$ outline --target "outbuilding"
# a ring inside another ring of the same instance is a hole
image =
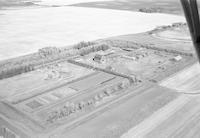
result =
[[[179,55],[172,58],[173,61],[178,61],[182,60],[182,57]]]
[[[97,54],[96,54],[93,59],[93,61],[100,63],[103,63],[105,61],[105,57],[103,55]]]

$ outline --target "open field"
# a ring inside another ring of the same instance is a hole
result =
[[[154,36],[159,38],[160,39],[166,39],[170,41],[179,41],[184,42],[188,43],[186,42],[190,43],[191,39],[189,32],[190,31],[186,28],[175,28],[177,29],[165,30],[164,30],[160,32],[153,34]]]
[[[161,87],[162,86],[176,90],[176,91],[191,94],[200,93],[200,87],[199,83],[200,77],[200,67],[198,63],[195,64],[181,71],[174,75],[167,78],[161,82],[160,83]]]
[[[108,112],[103,113],[95,118],[83,124],[78,126],[72,130],[68,131],[62,130],[63,135],[60,137],[64,136],[68,136],[66,137],[72,138],[77,137],[75,138],[89,137],[94,138],[92,137],[99,138],[105,137],[114,138],[118,138],[130,128],[137,125],[138,124],[157,110],[161,108],[165,105],[177,98],[180,95],[177,93],[171,92],[168,90],[162,88],[154,87],[144,91],[138,92],[137,95],[136,95],[132,97],[130,96],[122,101],[123,104],[119,104],[114,107],[115,108],[110,108]]]
[[[123,41],[132,42],[144,45],[152,45],[150,46],[166,49],[171,49],[183,52],[194,53],[195,51],[193,47],[193,45],[191,41],[177,41],[169,39],[165,39],[161,37],[155,37],[154,35],[150,35],[148,31],[147,33],[131,34],[127,35],[123,35],[115,37],[108,38],[108,40],[119,40]],[[169,35],[168,35],[167,37],[173,37]],[[166,31],[161,31],[161,33],[164,32]],[[173,34],[174,36],[174,31]]]
[[[174,14],[182,15],[183,13],[180,2],[179,0],[109,0],[111,1],[106,1],[86,2],[75,4],[73,4],[73,6],[88,7],[98,8],[113,9],[124,10],[133,11],[137,11],[140,9],[152,9],[158,12]]]
[[[12,95],[24,94],[24,96],[32,92],[38,93],[39,92],[44,91],[53,87],[58,86],[60,85],[89,74],[94,72],[92,70],[71,64],[67,62],[61,62],[63,63],[59,63],[56,65],[51,65],[34,71],[24,74],[19,75],[14,77],[2,80],[0,82],[1,91],[0,96],[6,98],[4,97],[9,97]]]
[[[147,118],[142,122],[136,126],[132,128],[126,133],[121,136],[121,138],[126,138],[139,137],[143,137],[150,131],[155,127],[160,124],[165,120],[171,116],[178,110],[180,109],[190,100],[188,96],[182,95],[176,99],[155,112],[150,116]]]
[[[77,138],[88,137],[103,138],[101,137],[117,138],[121,137],[122,138],[143,137],[148,138],[173,137],[182,137],[186,138],[191,137],[197,137],[200,135],[198,130],[199,128],[199,115],[200,111],[199,104],[200,106],[199,96],[195,97],[176,93],[177,92],[170,92],[170,90],[164,91],[165,88],[153,90],[152,88],[149,90],[143,92],[135,97],[131,97],[120,105],[116,107],[111,109],[107,112],[103,113],[99,116],[83,124],[78,126],[70,131],[63,131],[63,136],[67,136],[70,138],[76,137]],[[156,92],[158,90],[160,94]]]
[[[80,90],[79,91],[88,89],[92,87],[96,87],[94,86],[102,84],[104,83],[108,80],[116,79],[116,76],[110,74],[102,73],[97,73],[99,74],[95,74],[95,75],[90,77],[83,80],[78,81],[70,85],[70,87],[76,90]]]
[[[0,46],[0,60],[6,59],[35,52],[39,49],[44,47],[53,46],[59,47],[71,45],[81,41],[87,41],[110,37],[119,35],[132,34],[149,31],[153,29],[157,26],[166,25],[176,22],[182,22],[186,20],[182,17],[173,15],[163,14],[151,14],[136,12],[125,11],[111,10],[90,8],[72,7],[47,7],[43,8],[30,8],[7,10],[1,10],[0,13]]]
[[[199,104],[200,106],[199,95],[198,97],[194,97],[189,100],[183,107],[176,111],[173,115],[169,117],[146,134],[144,137],[147,138],[153,138],[168,137],[172,137],[191,138],[198,138],[200,134],[199,131],[199,127],[200,121],[199,123],[200,111]]]

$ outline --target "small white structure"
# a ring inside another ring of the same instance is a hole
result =
[[[182,60],[182,57],[179,55],[172,58],[173,61],[178,61]]]
[[[127,59],[132,60],[136,60],[136,57],[132,56],[126,56],[124,55],[121,57]]]

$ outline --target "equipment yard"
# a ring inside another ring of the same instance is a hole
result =
[[[183,53],[175,51],[168,51],[164,49],[155,49],[152,47],[141,47],[137,44],[121,40],[112,40],[108,41],[105,41],[109,44],[113,45],[117,45],[117,47],[112,47],[111,49],[104,52],[102,51],[89,54],[85,56],[81,56],[76,58],[75,61],[84,64],[88,64],[88,65],[104,69],[112,70],[119,73],[125,74],[129,76],[134,76],[136,75],[154,82],[159,81],[163,78],[170,75],[176,70],[183,69],[181,68],[188,65],[186,64],[190,64],[195,61],[193,59],[192,54],[188,53]]]

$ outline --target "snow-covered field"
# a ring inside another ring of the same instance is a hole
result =
[[[177,16],[164,14],[149,14],[145,13],[124,11],[112,10],[90,8],[72,7],[51,7],[47,8],[30,8],[10,10],[0,10],[0,60],[18,56],[37,51],[40,48],[50,46],[56,46],[58,47],[65,46],[76,43],[80,41],[86,41],[109,37],[119,35],[138,33],[147,31],[152,29],[157,26],[170,24],[176,22],[180,22],[184,21],[184,17]]]

